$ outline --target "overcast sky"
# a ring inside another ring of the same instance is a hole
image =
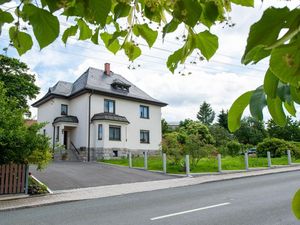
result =
[[[112,72],[120,74],[153,97],[169,104],[162,109],[162,117],[169,122],[177,122],[186,118],[195,119],[200,105],[204,101],[209,103],[217,114],[223,109],[229,109],[234,100],[241,94],[246,91],[254,89],[262,84],[264,75],[268,62],[266,60],[256,65],[243,66],[240,62],[245,46],[250,26],[261,17],[264,10],[272,4],[281,7],[288,6],[294,9],[297,1],[257,1],[254,8],[249,8],[234,6],[230,15],[235,26],[231,27],[220,24],[213,27],[210,32],[219,35],[219,48],[215,56],[208,62],[199,62],[195,54],[187,60],[185,65],[180,67],[174,75],[169,72],[165,64],[168,56],[183,45],[182,41],[175,39],[183,35],[183,31],[167,36],[163,44],[160,35],[157,42],[151,50],[141,44],[143,55],[133,63],[135,70],[127,68],[131,64],[122,52],[114,55],[104,48],[102,42],[98,47],[86,41],[77,41],[71,38],[66,47],[59,38],[54,44],[40,51],[36,43],[32,50],[21,57],[17,55],[15,50],[10,48],[7,55],[13,57],[19,58],[29,66],[32,72],[36,74],[37,84],[42,90],[37,99],[41,98],[51,86],[60,80],[73,82],[89,67],[103,68],[105,62],[110,62]],[[0,49],[7,46],[8,40],[7,35],[1,35]],[[177,73],[180,71],[187,75],[189,71],[193,74],[183,76]],[[194,59],[198,64],[190,64]],[[33,115],[36,115],[36,110],[32,109]],[[139,43],[144,44],[143,40],[138,40]],[[64,20],[63,25],[67,25]]]

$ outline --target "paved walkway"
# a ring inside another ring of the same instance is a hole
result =
[[[39,180],[47,185],[52,191],[79,188],[91,187],[117,184],[141,182],[174,178],[174,176],[165,175],[163,174],[146,171],[139,169],[132,169],[124,167],[102,163],[73,162],[52,162],[46,169],[42,171],[37,171],[34,167],[30,168],[30,172]]]
[[[114,185],[96,187],[84,188],[63,191],[52,194],[41,196],[20,199],[0,201],[0,210],[7,210],[20,208],[31,207],[62,202],[74,201],[79,200],[91,199],[114,196],[133,193],[151,191],[170,188],[180,187],[199,184],[203,183],[242,178],[247,177],[287,172],[300,170],[300,166],[294,166],[290,167],[286,167],[262,170],[237,173],[213,175],[207,175],[195,177],[191,178],[192,177],[179,178],[164,180],[143,182]]]

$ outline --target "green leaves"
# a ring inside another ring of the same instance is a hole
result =
[[[267,95],[272,98],[275,98],[277,93],[277,89],[279,81],[279,79],[272,73],[270,69],[267,70],[264,80],[264,90]]]
[[[254,5],[254,0],[231,0],[231,2],[232,2],[239,5],[253,7]]]
[[[179,49],[169,56],[167,62],[167,66],[172,73],[174,73],[174,72],[177,67],[179,62],[184,63],[186,59],[189,55],[191,55],[195,48],[199,49],[204,57],[208,60],[213,56],[216,51],[218,47],[218,37],[212,34],[208,31],[201,32],[197,34],[195,34],[191,31],[190,31],[186,44],[180,49]]]
[[[228,113],[228,127],[231,132],[233,132],[237,130],[240,126],[240,122],[242,115],[250,100],[253,93],[253,91],[248,91],[242,95],[237,99],[235,101],[232,105]]]
[[[272,117],[276,124],[280,125],[281,126],[285,126],[286,122],[287,122],[285,113],[284,113],[282,105],[282,102],[279,97],[277,97],[273,99],[269,97],[267,97],[267,103],[268,109]]]
[[[101,23],[99,24],[103,27],[105,26],[107,17],[111,9],[112,2],[110,1],[112,0],[89,0],[89,5],[88,3],[89,8],[88,15],[91,21],[95,21],[97,23]]]
[[[300,219],[300,188],[295,194],[293,198],[291,206],[292,206],[292,210],[294,214],[297,219]]]
[[[249,103],[251,115],[255,118],[259,120],[263,120],[263,113],[262,111],[263,109],[266,105],[266,100],[265,93],[263,87],[264,86],[260,86],[254,91],[250,99],[250,105]]]
[[[124,51],[125,53],[128,57],[130,61],[133,61],[134,60],[141,55],[141,51],[140,48],[135,45],[131,42],[126,42],[123,46]]]
[[[194,27],[197,23],[200,17],[202,9],[200,4],[199,4],[197,0],[177,0],[176,3],[174,7],[173,16],[179,20],[192,27]]]
[[[142,36],[143,40],[144,38],[146,42],[147,42],[149,47],[152,47],[156,40],[158,33],[157,31],[153,31],[147,24],[138,25],[137,23],[133,28],[133,33],[137,36]]]
[[[246,49],[242,58],[242,63],[247,64],[253,61],[255,63],[262,59],[266,57],[270,54],[271,50],[267,50],[266,48],[274,43],[277,39],[280,31],[286,24],[286,20],[289,15],[289,10],[287,7],[280,9],[275,8],[271,7],[265,11],[261,19],[256,23],[251,26],[249,36],[248,36]]]
[[[14,47],[15,47],[19,54],[20,55],[24,54],[26,52],[30,49],[32,48],[33,43],[30,35],[24,32],[19,31],[16,27],[11,27],[9,30],[9,34],[10,38],[13,43]]]
[[[32,25],[34,34],[38,42],[41,49],[47,46],[51,43],[58,37],[59,33],[59,22],[56,16],[52,15],[49,11],[42,9],[39,8],[31,4],[25,4],[23,8],[23,12],[24,16],[28,17],[30,24]]]
[[[75,36],[77,32],[78,28],[78,26],[76,25],[74,26],[72,26],[66,29],[63,34],[62,39],[65,44],[67,43],[67,39],[71,36]]]
[[[209,28],[214,24],[217,19],[219,15],[219,11],[218,7],[214,1],[209,1],[202,4],[201,5],[203,10],[200,18],[202,23]]]
[[[300,76],[299,78],[300,68],[300,57],[299,44],[295,42],[291,43],[293,44],[289,44],[278,47],[272,50],[272,53],[270,61],[270,68],[273,73],[281,80],[285,82],[289,83],[294,86],[299,86],[300,82]]]
[[[213,56],[218,48],[218,38],[217,36],[212,34],[208,31],[203,31],[205,32],[200,32],[197,36],[196,40],[196,44],[197,48],[201,51],[202,55],[208,60]]]
[[[89,39],[92,35],[92,31],[86,23],[85,23],[83,19],[78,19],[77,23],[80,31],[79,36],[79,40],[84,40]]]
[[[120,45],[118,40],[116,39],[115,38],[112,42],[113,35],[106,32],[100,34],[101,38],[102,39],[104,43],[106,48],[113,53],[116,54],[120,48]]]
[[[118,18],[125,17],[129,15],[129,10],[130,12],[131,7],[130,5],[123,3],[118,3],[114,8],[114,20],[117,20]]]
[[[0,8],[0,25],[6,23],[10,23],[14,21],[14,19],[12,15],[8,12],[2,11]]]
[[[163,40],[165,36],[168,32],[169,33],[174,32],[177,28],[179,24],[177,21],[178,20],[172,19],[170,22],[163,27]]]

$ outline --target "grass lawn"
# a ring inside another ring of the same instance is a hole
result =
[[[211,172],[217,172],[218,166],[217,158],[211,157],[213,158],[203,158],[199,161],[197,166],[191,170],[192,173]],[[227,156],[222,158],[222,170],[241,170],[245,169],[244,156],[240,156],[234,157]],[[148,170],[157,170],[162,171],[162,156],[148,156]],[[249,157],[249,167],[252,168],[267,167],[268,165],[267,158]],[[174,165],[168,160],[167,167],[167,173],[185,173],[181,167]],[[109,160],[104,160],[100,161],[103,162],[125,166],[128,166],[128,159],[111,159]],[[137,157],[132,159],[132,163],[133,167],[144,168],[144,161],[143,157]],[[279,158],[272,158],[272,165],[287,165],[288,163],[287,157],[283,157]],[[300,163],[300,159],[296,160],[294,159],[291,161]]]

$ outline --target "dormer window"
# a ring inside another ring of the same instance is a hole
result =
[[[61,115],[68,115],[68,105],[62,104],[61,105]]]
[[[127,84],[124,82],[118,79],[115,79],[111,85],[114,89],[126,92],[129,92],[129,87],[130,89],[131,85]]]

